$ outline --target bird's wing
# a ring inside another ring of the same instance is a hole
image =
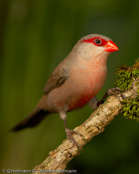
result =
[[[69,76],[69,71],[70,69],[66,67],[58,65],[60,66],[56,67],[56,68],[50,77],[45,85],[44,89],[43,90],[44,94],[47,94],[51,91],[56,88],[58,88],[66,81]]]

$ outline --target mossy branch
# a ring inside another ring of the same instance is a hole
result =
[[[133,66],[134,67],[129,67],[125,65],[117,68],[116,71],[117,78],[115,82],[115,86],[120,88],[121,89],[125,91],[128,89],[132,88],[132,85],[138,85],[139,83],[138,81],[139,77],[139,60],[138,58]],[[138,87],[137,92],[138,94],[136,98],[128,98],[128,103],[127,100],[123,100],[124,106],[122,110],[123,116],[127,118],[128,119],[136,119],[138,122],[139,118],[139,89]],[[136,81],[136,84],[133,83]]]
[[[104,128],[113,120],[115,116],[124,111],[125,110],[123,110],[126,104],[127,104],[119,94],[120,100],[118,99],[114,96],[110,96],[106,101],[104,104],[100,105],[100,107],[92,113],[90,117],[81,125],[77,127],[74,129],[83,135],[83,137],[78,135],[77,134],[73,135],[74,139],[83,147],[86,144],[95,136],[99,134],[104,131]],[[34,173],[40,172],[40,170],[42,174],[44,170],[44,173],[51,173],[59,173],[59,171],[64,170],[69,161],[73,159],[73,158],[81,153],[78,148],[74,145],[67,139],[65,139],[56,149],[50,152],[49,153],[48,157],[39,165],[34,168]],[[132,82],[128,88],[123,94],[129,100],[134,100],[139,97],[138,96],[138,92],[139,82],[138,78],[134,79],[132,75]],[[51,172],[54,171],[56,172]]]

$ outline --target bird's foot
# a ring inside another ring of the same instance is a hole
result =
[[[127,101],[128,102],[127,98],[126,97],[122,92],[123,92],[123,90],[117,87],[113,88],[112,88],[107,91],[108,95],[115,95],[117,99],[121,102],[122,102],[120,97],[121,97]],[[120,96],[119,97],[119,95],[120,95]]]
[[[82,147],[81,147],[73,137],[72,135],[75,134],[79,134],[77,135],[84,136],[78,132],[74,130],[71,130],[67,128],[65,130],[67,137],[71,142],[77,146],[80,151],[81,149],[83,153],[84,151]]]
[[[127,97],[126,99],[126,95],[125,97],[123,93],[122,92],[124,91],[117,87],[109,89],[107,91],[101,100],[97,102],[97,107],[100,107],[98,106],[104,103],[104,101],[108,95],[112,95],[116,96],[117,99],[121,102],[122,102],[120,97],[121,97],[127,101],[128,103]]]

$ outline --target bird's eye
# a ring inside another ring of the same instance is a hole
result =
[[[99,40],[98,38],[93,41],[98,45],[100,45],[102,43],[100,39]]]

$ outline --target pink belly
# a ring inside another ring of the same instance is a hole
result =
[[[68,111],[73,110],[77,108],[79,108],[87,104],[99,91],[102,87],[104,83],[106,75],[106,73],[93,73],[92,70],[88,69],[84,72],[83,71],[79,69],[80,70],[77,69],[76,71],[72,71],[69,77],[62,86],[53,90],[48,94],[47,99],[47,110],[49,110],[55,112],[59,112],[63,110]]]
[[[68,108],[69,112],[70,110],[74,110],[74,109],[82,107],[88,103],[91,99],[91,97],[92,99],[94,95],[92,94],[94,93],[90,94],[92,93],[88,94],[87,94],[83,93],[85,94],[81,94],[79,98],[78,96],[77,99],[75,99],[69,103]]]

